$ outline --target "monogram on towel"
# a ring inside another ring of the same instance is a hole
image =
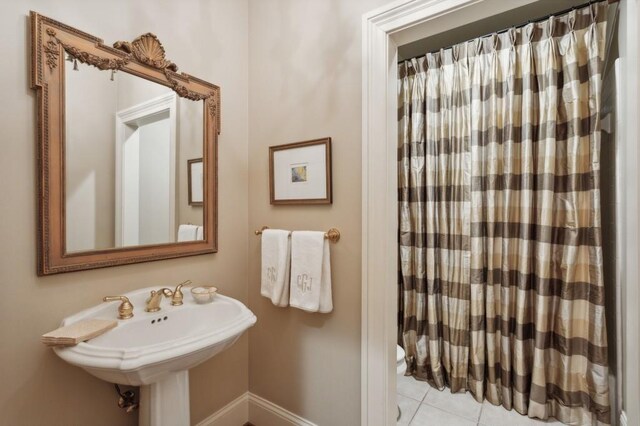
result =
[[[262,232],[262,260],[261,295],[270,299],[274,305],[284,307],[288,305],[289,299],[290,242],[289,237],[290,231],[276,230],[267,229]]]
[[[332,301],[330,255],[329,244],[322,232],[308,231],[293,231],[291,239],[291,264],[290,305],[306,311],[326,313],[331,312],[333,308]]]
[[[305,293],[312,290],[312,288],[313,278],[311,277],[307,274],[300,274],[298,275],[297,276],[297,286],[298,290],[304,293]]]

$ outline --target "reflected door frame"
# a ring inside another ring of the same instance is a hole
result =
[[[140,119],[156,114],[167,111],[169,112],[170,136],[170,167],[169,198],[170,202],[169,219],[170,234],[175,238],[175,220],[176,212],[175,203],[176,191],[177,127],[177,95],[173,92],[168,93],[119,111],[115,115],[115,232],[115,241],[116,247],[123,247],[124,235],[123,217],[124,213],[123,192],[124,169],[123,164],[123,147],[128,139],[127,132],[127,124]]]

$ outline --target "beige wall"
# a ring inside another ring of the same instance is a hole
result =
[[[247,0],[182,1],[116,0],[105,2],[75,0],[0,0],[0,51],[3,67],[0,89],[5,101],[0,104],[0,126],[2,133],[0,148],[0,242],[0,338],[0,425],[115,425],[136,424],[136,418],[118,409],[112,385],[94,378],[80,369],[66,364],[38,341],[40,335],[56,327],[62,318],[97,303],[105,294],[118,294],[144,286],[173,284],[188,278],[198,283],[214,283],[226,294],[247,302],[248,207],[247,186],[248,131],[247,50],[248,43]],[[35,93],[29,88],[28,71],[30,48],[27,16],[30,9],[99,36],[109,43],[118,40],[130,40],[147,31],[157,34],[164,45],[169,59],[177,63],[180,69],[220,85],[222,89],[223,128],[219,143],[219,180],[220,184],[219,241],[220,252],[216,254],[45,277],[36,277],[36,190]],[[232,348],[193,370],[191,376],[191,409],[193,422],[198,422],[248,389],[248,341],[246,335]]]
[[[65,62],[65,95],[66,103],[65,114],[69,125],[65,127],[66,183],[66,210],[67,220],[75,226],[66,228],[66,248],[71,252],[114,247],[115,222],[114,218],[115,202],[115,186],[114,123],[113,114],[116,109],[117,94],[107,72],[78,62],[78,71],[74,71],[71,63]],[[89,104],[93,107],[93,113],[87,117],[86,111]],[[102,102],[94,102],[97,96]]]
[[[361,14],[388,2],[384,0],[317,1],[313,0],[261,0],[250,2],[249,18],[250,38],[249,80],[250,106],[249,164],[249,230],[257,229],[264,225],[293,229],[325,230],[333,226],[342,230],[342,239],[332,249],[334,311],[330,314],[310,314],[291,308],[277,308],[260,295],[260,238],[253,237],[249,244],[249,304],[259,320],[250,333],[250,390],[255,393],[319,425],[358,425],[360,417],[361,190]],[[332,137],[334,203],[328,206],[270,206],[268,188],[268,146],[322,137]]]
[[[203,147],[202,143],[203,137],[203,115],[204,109],[203,102],[196,102],[184,99],[179,101],[178,116],[179,121],[178,130],[177,176],[176,201],[176,236],[179,225],[189,223],[196,225],[203,225],[203,206],[192,206],[188,204],[188,160],[203,157]],[[246,170],[240,172],[247,173]],[[225,161],[222,157],[221,161]]]

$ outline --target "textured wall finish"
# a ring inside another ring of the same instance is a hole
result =
[[[335,226],[342,232],[340,242],[331,246],[334,311],[329,314],[311,314],[292,308],[278,308],[260,294],[260,238],[253,236],[249,243],[249,305],[258,318],[258,322],[250,332],[250,391],[319,425],[356,425],[360,423],[361,213],[361,15],[383,4],[388,0],[262,0],[249,2],[249,22],[250,32],[249,84],[250,102],[249,171],[250,231],[265,225],[275,228],[325,230]],[[317,206],[270,206],[269,201],[268,176],[268,146],[312,139],[331,136],[333,156],[333,204]]]
[[[106,2],[71,0],[31,0],[17,1],[1,0],[0,5],[0,52],[4,69],[0,85],[3,101],[0,105],[0,191],[2,198],[0,205],[0,308],[2,323],[0,357],[0,425],[124,425],[137,423],[137,415],[129,416],[117,407],[113,386],[65,363],[38,341],[40,335],[57,327],[62,318],[99,302],[105,294],[119,294],[145,286],[174,284],[186,279],[218,286],[222,293],[247,303],[248,198],[247,193],[248,129],[248,30],[247,26],[248,2],[244,0],[179,1],[117,0]],[[219,144],[219,253],[208,255],[42,277],[36,277],[36,177],[35,92],[30,89],[28,78],[30,47],[28,15],[30,9],[103,38],[109,44],[117,40],[131,40],[145,32],[156,33],[166,48],[167,56],[185,71],[221,86],[223,123]],[[192,421],[198,422],[246,391],[248,386],[248,339],[245,335],[234,347],[193,370],[190,375]]]

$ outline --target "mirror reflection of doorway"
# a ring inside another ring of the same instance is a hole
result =
[[[176,150],[175,135],[176,99],[175,94],[170,93],[116,113],[116,216],[115,237],[117,246],[131,246],[157,244],[175,241],[175,174]]]

